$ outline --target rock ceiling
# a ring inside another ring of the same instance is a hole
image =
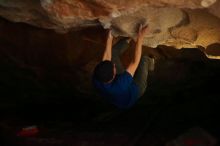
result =
[[[137,28],[140,23],[148,25],[150,32],[145,37],[144,45],[151,47],[155,47],[159,45],[163,45],[172,46],[176,48],[189,48],[201,46],[206,48],[213,44],[220,44],[220,0],[9,0],[0,0],[0,16],[14,22],[24,22],[39,27],[49,29],[53,29],[58,32],[63,33],[73,30],[93,26],[101,25],[105,28],[113,27],[114,36],[126,36],[135,37]],[[211,58],[218,58],[219,54],[206,55]]]

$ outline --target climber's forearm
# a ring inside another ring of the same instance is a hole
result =
[[[103,60],[107,60],[111,61],[112,53],[112,40],[111,39],[107,39],[106,46],[103,56],[102,60],[105,61]]]
[[[126,70],[133,76],[134,76],[136,70],[139,64],[141,58],[142,52],[142,44],[143,40],[140,38],[138,38],[137,41],[135,49],[134,56],[127,68]]]
[[[134,54],[134,58],[132,59],[131,63],[135,64],[137,67],[138,65],[139,64],[142,53],[142,48],[143,38],[138,38],[136,45]]]
[[[111,30],[109,30],[107,39],[106,43],[106,47],[103,55],[102,61],[107,60],[111,61],[112,55],[112,47],[113,37],[111,33]]]

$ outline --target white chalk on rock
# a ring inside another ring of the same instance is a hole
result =
[[[205,7],[206,8],[212,5],[217,1],[215,0],[202,0],[201,2],[201,6]]]

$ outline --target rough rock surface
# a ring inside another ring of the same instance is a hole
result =
[[[152,47],[156,47],[157,45],[162,43],[162,41],[167,40],[169,37],[169,29],[178,25],[184,21],[185,21],[186,17],[184,13],[179,9],[171,8],[159,8],[147,7],[143,7],[134,13],[125,15],[118,17],[113,20],[112,21],[112,27],[116,29],[117,30],[116,35],[121,35],[135,37],[137,31],[140,24],[147,25],[148,25],[149,30],[150,30],[146,37],[148,37],[148,38],[145,42],[146,45]]]
[[[25,95],[21,97],[26,97],[26,94],[31,94],[36,92],[37,99],[44,97],[39,97],[39,92],[45,89],[51,90],[52,89],[59,91],[58,87],[61,87],[63,91],[62,94],[66,94],[65,90],[71,90],[73,89],[90,95],[95,93],[91,85],[91,77],[95,66],[101,59],[105,45],[106,34],[102,27],[95,27],[63,34],[56,33],[52,30],[38,28],[22,23],[13,23],[3,19],[0,19],[0,66],[1,64],[0,81],[1,85],[5,85],[3,89],[1,88],[2,93],[8,95],[10,91],[20,94],[20,91],[24,91]],[[201,61],[205,62],[209,61],[205,55],[199,49],[183,49],[179,50],[172,47],[162,46],[155,48],[151,48],[143,47],[143,54],[148,55],[148,54],[153,55],[157,58],[157,65],[158,61],[163,62],[163,60],[168,60],[167,66],[169,66],[169,60],[179,60],[183,58],[188,61],[197,62]],[[162,75],[171,76],[173,81],[177,81],[170,74],[171,71],[177,77],[181,76],[186,74],[180,65],[174,69],[163,68],[159,71]],[[132,46],[121,56],[122,62],[125,66],[127,65],[133,55],[132,53],[133,47]],[[218,50],[218,45],[208,47],[207,54],[214,56],[220,53]],[[164,82],[167,83],[171,81],[169,77],[168,80]],[[6,86],[7,90],[3,91]]]
[[[112,26],[115,35],[128,36],[135,37],[137,28],[140,23],[147,24],[149,27],[150,33],[146,34],[145,45],[151,47],[155,47],[159,45],[166,45],[178,48],[188,47],[186,48],[201,46],[206,47],[214,43],[220,43],[220,14],[220,0],[140,0],[81,0],[9,0],[0,0],[0,16],[14,22],[24,22],[36,26],[49,29],[53,29],[59,32],[67,32],[71,30],[93,26],[97,26],[101,25],[105,28]]]

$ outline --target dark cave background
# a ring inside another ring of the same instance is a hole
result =
[[[217,139],[220,138],[219,113],[219,102],[220,60],[210,60],[197,48],[166,51],[166,49],[158,47],[157,52],[158,56],[154,73],[150,71],[148,88],[145,94],[135,106],[128,110],[120,110],[107,103],[93,91],[92,87],[88,88],[90,73],[86,67],[91,60],[98,60],[101,55],[101,51],[104,44],[105,32],[100,28],[90,28],[64,34],[58,34],[51,30],[46,30],[19,23],[12,23],[1,18],[0,23],[0,105],[1,112],[0,121],[0,145],[23,145],[21,146],[32,145],[50,146],[59,145],[92,145],[96,146],[101,145],[107,145],[111,146],[124,145],[128,146],[145,145],[153,146],[164,145],[169,141],[174,139],[189,129],[195,127],[201,127]],[[16,132],[24,126],[36,125],[40,131],[37,136],[22,138],[16,136]]]

